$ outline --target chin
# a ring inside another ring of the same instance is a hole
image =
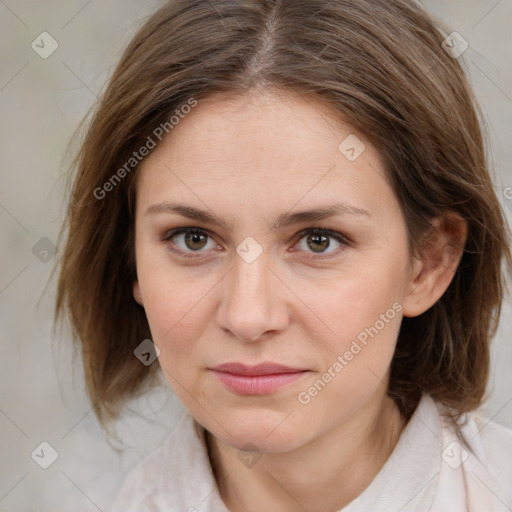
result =
[[[287,417],[288,413],[256,409],[252,411],[240,410],[234,414],[223,414],[223,424],[231,435],[217,425],[213,425],[214,429],[210,431],[223,442],[238,450],[247,450],[247,445],[252,444],[263,453],[277,453],[289,451],[301,445],[301,431],[305,428],[304,423],[299,421],[299,426],[291,419],[293,413]]]

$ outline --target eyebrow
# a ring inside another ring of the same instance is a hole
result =
[[[344,203],[336,203],[312,209],[294,212],[286,212],[281,214],[273,221],[269,222],[270,230],[274,230],[306,222],[317,221],[335,216],[354,216],[371,217],[371,214],[367,210]],[[170,214],[177,214],[196,221],[221,226],[228,230],[232,230],[232,225],[223,218],[204,210],[188,205],[166,201],[149,206],[144,215],[152,215],[165,213]]]

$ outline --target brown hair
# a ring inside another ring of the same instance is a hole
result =
[[[407,0],[171,0],[146,21],[128,45],[97,106],[73,165],[76,171],[62,234],[67,230],[67,239],[60,263],[55,321],[69,313],[73,335],[82,354],[88,391],[97,417],[104,426],[119,416],[122,404],[158,383],[158,364],[144,365],[134,356],[134,348],[151,335],[144,310],[133,298],[132,285],[136,275],[134,252],[133,186],[136,164],[125,165],[169,117],[184,105],[217,93],[242,94],[268,86],[320,98],[339,119],[366,135],[382,156],[388,178],[403,209],[412,252],[418,248],[431,220],[451,209],[468,221],[469,233],[461,263],[446,293],[432,308],[416,318],[403,318],[392,368],[389,391],[406,417],[410,417],[423,391],[455,410],[456,416],[472,410],[482,402],[488,381],[490,340],[496,332],[506,283],[502,261],[510,271],[509,231],[488,171],[479,118],[480,111],[459,60],[448,54],[441,44],[449,31],[418,4]]]

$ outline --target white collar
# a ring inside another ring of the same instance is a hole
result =
[[[484,486],[476,483],[475,477],[484,482],[488,479],[481,440],[475,422],[470,418],[461,429],[475,454],[462,451],[455,432],[443,415],[445,409],[424,394],[413,415],[401,434],[397,444],[385,464],[364,492],[339,512],[422,512],[431,510],[437,512],[490,512],[495,510],[491,504],[489,492],[484,492]],[[123,505],[123,512],[158,512],[162,511],[211,512],[229,512],[221,498],[209,460],[203,427],[196,422],[189,412],[185,411],[173,432],[152,456],[159,464],[151,485],[145,488],[144,495]],[[133,482],[144,478],[144,460],[139,473],[133,476]],[[469,456],[462,462],[466,452]]]

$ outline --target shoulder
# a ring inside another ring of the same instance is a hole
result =
[[[512,504],[512,428],[504,426],[493,421],[489,420],[477,413],[472,418],[477,432],[473,439],[480,444],[485,459],[485,463],[489,472],[495,479],[504,483],[509,491],[509,504]]]
[[[124,480],[112,506],[109,512],[126,512],[135,511],[140,504],[146,497],[151,495],[157,484],[162,468],[164,456],[163,453],[163,445],[156,449],[139,462],[134,468],[130,470]]]
[[[189,412],[185,411],[174,430],[160,447],[152,452],[128,473],[110,512],[158,512],[170,510],[193,510],[200,512],[225,511],[216,487],[205,444],[203,428],[196,422]]]
[[[158,510],[152,505],[153,497],[158,494],[163,472],[168,471],[166,464],[167,453],[177,453],[180,446],[184,447],[187,430],[190,428],[190,416],[186,413],[182,415],[175,428],[165,440],[164,443],[150,453],[144,458],[132,469],[128,473],[124,480],[112,506],[109,512],[136,512]]]
[[[511,511],[512,505],[512,428],[506,427],[486,418],[478,411],[465,415],[458,425],[447,419],[446,409],[436,402],[440,415],[442,427],[442,447],[439,486],[440,493],[452,498],[458,489],[467,505],[467,510]]]

